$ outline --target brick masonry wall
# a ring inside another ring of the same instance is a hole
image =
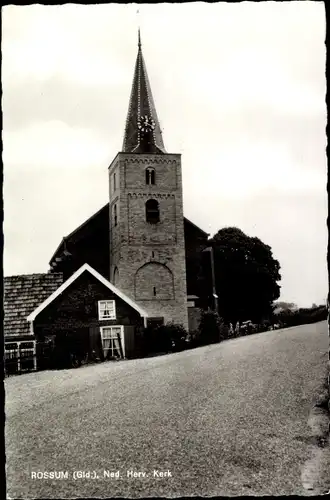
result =
[[[118,222],[116,229],[110,229],[110,246],[111,280],[115,267],[118,267],[119,281],[115,284],[148,312],[150,316],[163,316],[166,322],[171,321],[182,324],[188,329],[188,320],[186,290],[185,248],[183,214],[181,163],[180,155],[129,154],[119,153],[109,169],[109,176],[111,180],[114,172],[120,172],[116,176],[119,180],[119,193],[110,190],[110,206],[116,196],[119,201]],[[156,224],[147,223],[145,216],[145,202],[151,198],[158,200],[160,211],[160,222]],[[153,166],[156,176],[156,184],[151,186],[145,184],[145,169]],[[153,296],[154,285],[159,295]],[[110,228],[113,228],[113,220],[110,220]],[[171,283],[173,292],[169,293]]]
[[[177,200],[174,194],[170,195],[166,195],[162,193],[143,193],[129,192],[127,196],[128,226],[128,240],[129,244],[135,244],[139,245],[150,244],[176,244],[177,234],[176,216]],[[151,198],[156,199],[159,205],[160,217],[159,223],[155,224],[146,223],[146,212],[145,207],[146,201]]]

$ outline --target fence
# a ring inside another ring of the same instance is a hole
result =
[[[30,341],[31,342],[10,342],[5,344],[5,375],[7,376],[36,370],[36,363],[37,363],[35,347],[35,343]]]

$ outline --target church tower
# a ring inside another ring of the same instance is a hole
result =
[[[165,322],[173,322],[182,324],[188,329],[184,228],[181,162],[181,155],[167,153],[165,148],[142,52],[141,41],[139,32],[138,50],[126,123],[122,150],[115,158],[109,167],[110,209],[110,280],[120,289],[146,310],[151,318],[163,318]]]

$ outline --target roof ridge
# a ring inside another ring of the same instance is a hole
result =
[[[20,274],[16,275],[4,276],[4,280],[11,278],[25,278],[34,277],[47,276],[51,276],[58,275],[56,276],[63,275],[63,273],[61,272],[55,272],[53,273],[47,272],[43,273],[38,273]]]

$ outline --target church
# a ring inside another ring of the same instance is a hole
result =
[[[38,352],[38,343],[44,342],[46,338],[59,339],[70,334],[84,344],[86,349],[110,353],[119,352],[122,358],[133,357],[137,354],[138,336],[142,328],[172,322],[191,330],[197,327],[194,315],[200,294],[196,263],[208,243],[208,234],[184,217],[183,210],[181,155],[166,150],[143,55],[139,32],[137,55],[124,132],[122,149],[114,158],[108,169],[109,202],[71,233],[63,238],[50,260],[48,273],[6,277],[4,281],[4,324],[6,360],[17,359],[13,372],[41,368],[43,354]]]

